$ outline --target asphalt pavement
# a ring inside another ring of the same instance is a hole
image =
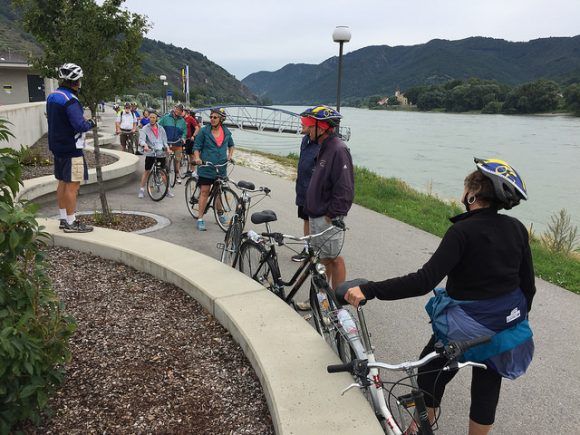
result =
[[[530,321],[535,334],[535,357],[526,375],[514,381],[504,380],[493,434],[551,434],[555,433],[580,434],[580,413],[573,410],[580,395],[580,347],[577,342],[580,335],[580,297],[568,291],[537,278],[537,293],[530,316]],[[346,220],[348,229],[342,254],[346,260],[348,279],[362,277],[373,280],[379,280],[416,271],[437,248],[440,238],[354,204]],[[416,359],[430,336],[431,330],[424,308],[429,296],[390,302],[374,300],[368,303],[365,310],[378,360],[395,363]],[[218,258],[219,252],[215,244],[223,241],[224,233],[210,215],[206,216],[207,232],[196,231],[194,221],[186,209],[184,187],[176,184],[175,198],[166,198],[160,202],[137,198],[139,180],[143,169],[142,164],[138,173],[127,184],[106,192],[110,207],[117,210],[144,211],[167,217],[172,225],[144,236],[162,239]],[[279,220],[272,224],[272,230],[301,236],[302,222],[297,218],[294,203],[294,187],[293,182],[237,165],[230,177],[235,181],[244,180],[272,189],[271,194],[251,210],[273,209]],[[464,369],[448,386],[444,397],[439,425],[441,434],[466,434],[469,409],[469,395],[470,369]],[[79,196],[78,211],[99,211],[100,205],[97,193]],[[283,276],[288,277],[297,268],[290,260],[291,250],[282,248],[279,252]],[[40,210],[41,216],[53,216],[57,214],[56,205],[47,201]],[[298,298],[306,298],[308,286],[304,285]],[[247,229],[263,230],[249,222]],[[525,207],[534,206],[531,201],[520,206]]]

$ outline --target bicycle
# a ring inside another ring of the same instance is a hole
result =
[[[226,232],[231,222],[231,218],[235,213],[239,199],[238,195],[229,187],[229,179],[227,175],[220,175],[219,169],[227,166],[229,162],[218,165],[208,162],[202,162],[201,166],[213,167],[218,175],[211,186],[207,203],[206,208],[202,214],[203,215],[207,212],[209,208],[213,208],[215,220],[221,229]],[[199,197],[201,189],[197,183],[197,179],[193,177],[189,177],[185,185],[185,195],[186,205],[189,212],[194,219],[198,218],[200,214],[199,205]]]
[[[362,389],[372,407],[385,433],[389,435],[399,435],[416,432],[420,435],[433,435],[433,428],[429,420],[424,398],[424,392],[420,390],[417,381],[418,369],[436,358],[446,358],[448,362],[440,371],[458,370],[468,366],[486,369],[485,364],[468,361],[459,363],[458,358],[468,349],[490,341],[490,337],[483,337],[460,342],[450,342],[446,345],[440,342],[435,344],[435,350],[419,360],[392,365],[376,361],[363,310],[366,301],[362,301],[357,308],[358,324],[342,305],[348,305],[344,297],[349,288],[364,283],[364,280],[355,280],[339,285],[334,294],[340,308],[337,312],[330,315],[331,322],[339,333],[337,337],[338,354],[344,364],[330,365],[326,368],[329,373],[350,372],[356,381],[343,390],[342,395],[353,388]],[[381,380],[379,370],[404,371],[407,375],[396,382],[386,382]],[[410,387],[411,392],[397,396],[392,391],[398,386]],[[397,419],[394,415],[394,406],[390,405],[392,400],[396,400],[397,410]],[[392,385],[388,391],[383,388],[386,384]],[[402,383],[407,380],[411,383]]]
[[[175,160],[176,158],[174,153],[169,156],[169,157],[167,161],[166,168],[169,178],[169,183],[172,188],[175,186],[177,180],[177,176],[175,168]]]
[[[154,201],[160,201],[167,195],[169,187],[169,176],[166,169],[163,166],[161,161],[162,157],[162,153],[157,152],[155,156],[155,160],[147,179],[147,192],[150,198]]]
[[[322,314],[329,308],[336,310],[339,305],[330,289],[326,276],[326,268],[320,261],[319,257],[320,249],[315,250],[311,241],[332,231],[347,231],[342,219],[333,219],[332,226],[317,234],[299,237],[274,232],[270,232],[269,223],[277,220],[276,214],[271,209],[256,213],[252,214],[251,221],[255,224],[266,224],[267,231],[260,235],[250,231],[240,246],[238,267],[240,271],[263,285],[288,304],[296,308],[293,299],[307,278],[311,277],[309,295],[314,325],[318,333],[330,344],[334,342],[332,326]],[[289,281],[284,281],[281,275],[275,245],[281,246],[285,244],[285,239],[307,244],[307,258],[300,265]],[[292,286],[290,291],[286,296],[285,287]]]
[[[254,183],[244,181],[240,181],[234,184],[243,192],[237,205],[235,214],[232,216],[231,223],[225,235],[224,242],[217,244],[217,248],[221,250],[220,261],[223,263],[228,264],[235,268],[238,258],[239,248],[245,236],[243,232],[245,227],[248,212],[251,207],[251,198],[263,193],[263,197],[268,196],[271,191],[266,187],[261,187],[256,189]],[[258,195],[249,195],[255,193]]]

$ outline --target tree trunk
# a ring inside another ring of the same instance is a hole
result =
[[[99,195],[101,203],[103,218],[104,222],[108,223],[112,222],[112,214],[109,208],[106,196],[105,188],[102,175],[98,132],[97,109],[98,105],[90,106],[91,116],[95,122],[95,126],[93,129],[93,142],[96,167],[97,180]]]

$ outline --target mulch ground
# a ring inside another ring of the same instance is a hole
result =
[[[22,180],[26,180],[47,175],[53,175],[54,171],[54,163],[53,156],[48,147],[48,142],[47,135],[44,135],[31,147],[39,156],[40,161],[44,164],[22,166]],[[92,168],[96,167],[95,156],[93,151],[85,150],[84,154],[88,167]],[[105,166],[115,162],[117,160],[115,157],[101,153],[101,167]]]
[[[106,223],[102,221],[101,214],[91,215],[77,215],[76,218],[83,223],[93,226],[102,227],[127,232],[132,232],[148,228],[153,226],[158,222],[151,217],[131,214],[118,213],[114,213],[112,222]]]
[[[67,312],[76,318],[78,328],[71,340],[72,361],[68,364],[65,382],[49,401],[53,415],[36,428],[29,426],[22,428],[26,433],[63,434],[121,433],[274,434],[265,399],[256,375],[240,348],[225,329],[195,301],[179,289],[121,264],[63,248],[50,248],[48,252],[50,274],[55,289],[65,304]]]

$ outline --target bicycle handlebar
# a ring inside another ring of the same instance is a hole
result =
[[[208,167],[212,167],[216,169],[219,168],[226,166],[229,164],[235,164],[234,160],[229,160],[222,164],[215,164],[211,162],[206,161],[202,161],[201,165],[197,165],[200,167],[204,166]]]
[[[376,368],[395,371],[407,370],[422,367],[432,360],[441,357],[445,357],[453,363],[445,370],[459,369],[468,366],[480,367],[486,369],[485,364],[477,363],[468,361],[463,364],[454,360],[466,351],[471,348],[491,341],[491,337],[486,336],[466,341],[454,341],[445,346],[439,342],[435,345],[435,351],[428,354],[420,360],[407,362],[395,365],[377,362],[369,363],[368,360],[362,360],[356,359],[348,363],[327,366],[328,373],[348,372],[360,378],[366,378],[370,368]]]
[[[331,221],[332,225],[323,231],[319,233],[300,237],[284,234],[277,232],[270,233],[266,232],[260,233],[264,237],[269,237],[274,239],[278,245],[283,245],[285,239],[296,241],[305,241],[310,242],[313,238],[319,237],[323,235],[329,231],[334,229],[338,229],[342,231],[346,231],[346,227],[342,219],[336,218]]]

